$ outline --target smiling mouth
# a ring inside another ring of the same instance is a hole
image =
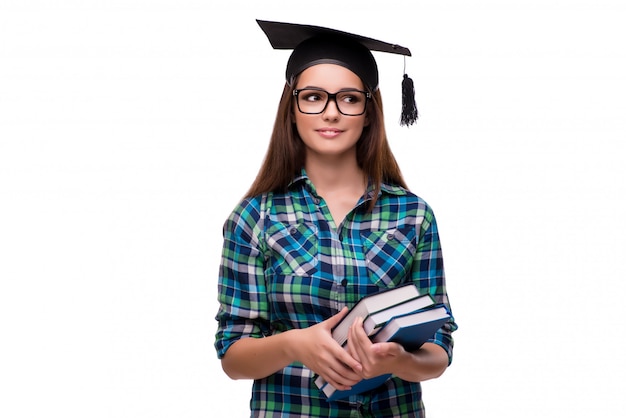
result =
[[[344,131],[334,128],[322,128],[316,130],[319,134],[325,137],[334,137],[338,135]]]

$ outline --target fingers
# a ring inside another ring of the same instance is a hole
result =
[[[348,311],[348,307],[344,307],[341,311],[331,317],[325,321],[324,322],[329,330],[330,329],[331,329],[336,325],[344,318]]]
[[[358,360],[361,365],[361,369],[360,374],[362,378],[367,378],[379,375],[388,372],[389,362],[388,364],[389,348],[396,345],[393,343],[379,343],[375,344],[371,342],[363,327],[363,318],[357,318],[351,327],[349,332],[348,347],[349,354],[353,357]]]
[[[334,368],[330,368],[324,376],[325,380],[337,389],[342,390],[346,390],[351,388],[351,387],[362,379],[362,377],[347,366],[339,364]]]
[[[361,368],[360,363],[349,354],[345,348],[341,346],[332,338],[331,329],[344,318],[348,311],[348,307],[344,307],[341,311],[328,319],[318,324],[300,331],[305,336],[298,339],[300,351],[299,357],[304,364],[312,370],[320,375],[329,383],[338,388],[346,388],[361,380],[360,374]]]
[[[345,367],[357,374],[360,374],[362,370],[362,366],[359,360],[350,353],[349,351],[342,348],[340,353],[338,353],[337,357],[342,363]]]
[[[357,318],[349,329],[348,348],[349,354],[360,362],[367,361],[368,357],[366,351],[372,344],[365,332],[363,328],[363,318]]]

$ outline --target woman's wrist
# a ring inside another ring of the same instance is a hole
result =
[[[428,380],[439,377],[446,369],[448,364],[447,353],[439,345],[427,343],[419,349],[413,352],[409,352],[405,351],[400,357],[394,375],[404,380],[408,381],[419,382]]]

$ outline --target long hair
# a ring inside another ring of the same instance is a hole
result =
[[[294,117],[294,100],[292,83],[286,83],[280,100],[272,134],[266,155],[256,178],[245,196],[250,197],[269,192],[284,192],[291,181],[297,176],[304,165],[306,149],[297,132]],[[370,210],[375,205],[382,182],[407,188],[398,164],[389,146],[384,125],[384,119],[380,89],[371,92],[372,98],[367,105],[367,114],[369,121],[356,145],[356,153],[357,163],[374,187],[372,199],[370,203]]]

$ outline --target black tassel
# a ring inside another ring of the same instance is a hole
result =
[[[418,112],[415,101],[415,97],[414,84],[412,79],[406,74],[404,74],[402,84],[402,111],[400,125],[404,126],[408,126],[414,124],[418,118]]]

